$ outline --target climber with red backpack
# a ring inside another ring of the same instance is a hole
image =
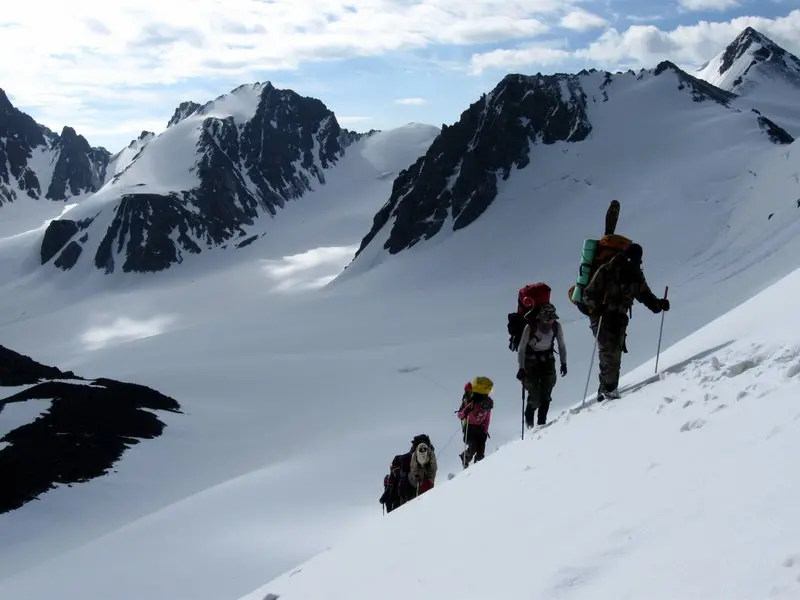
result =
[[[563,378],[567,373],[567,358],[565,342],[555,309],[551,301],[551,288],[544,281],[523,286],[518,293],[517,312],[508,314],[509,349],[518,354],[518,365],[517,378],[522,384],[525,424],[530,428],[534,426],[534,418],[538,409],[537,425],[545,425],[554,387],[557,382],[554,353],[556,342],[560,359],[560,372]],[[527,391],[527,400],[523,397]]]
[[[524,413],[526,426],[530,428],[534,426],[534,416],[536,415],[536,425],[546,425],[549,407],[552,399],[552,392],[557,382],[556,364],[554,354],[555,344],[558,343],[558,349],[561,377],[567,376],[567,353],[562,329],[554,306],[549,302],[531,310],[526,317],[526,324],[522,332],[518,348],[518,366],[517,379],[521,381],[528,394]]]

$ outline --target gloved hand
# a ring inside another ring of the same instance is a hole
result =
[[[668,299],[667,298],[663,298],[659,300],[659,302],[660,308],[664,311],[669,311],[670,309],[670,303]]]
[[[516,374],[516,378],[520,381],[524,381],[525,377],[526,374],[524,369],[520,368]]]
[[[560,373],[562,377],[566,376],[567,374],[567,365],[565,364],[561,364]]]

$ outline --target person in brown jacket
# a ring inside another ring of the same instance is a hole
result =
[[[650,289],[641,268],[643,251],[639,244],[633,243],[615,256],[607,263],[600,266],[584,290],[582,300],[590,313],[590,328],[597,341],[599,360],[599,385],[597,401],[619,397],[618,387],[621,365],[622,352],[627,352],[625,341],[630,312],[634,301],[640,302],[656,314],[670,309],[670,302],[665,298],[658,298]]]

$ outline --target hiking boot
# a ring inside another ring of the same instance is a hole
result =
[[[532,404],[527,404],[525,411],[525,420],[527,428],[534,428],[534,414],[535,410]]]
[[[612,389],[608,389],[602,386],[598,389],[597,398],[597,402],[601,402],[607,399],[616,399],[621,396],[616,388]]]

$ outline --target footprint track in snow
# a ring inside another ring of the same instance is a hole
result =
[[[688,421],[683,424],[680,429],[681,432],[686,432],[698,429],[703,427],[707,422],[703,419],[695,419]]]

